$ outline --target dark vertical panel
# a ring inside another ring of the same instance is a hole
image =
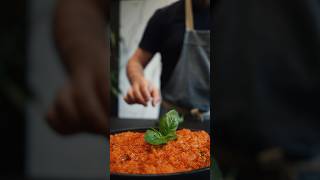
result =
[[[25,75],[26,65],[25,41],[26,37],[26,15],[25,0],[14,0],[10,1],[3,1],[0,7],[0,20],[1,24],[0,33],[0,109],[0,118],[1,122],[0,127],[0,140],[1,144],[0,153],[0,157],[1,161],[0,166],[0,176],[21,176],[24,172],[24,145],[25,121],[24,104],[28,94],[27,91]]]
[[[112,31],[111,38],[111,60],[110,65],[112,78],[114,78],[113,81],[113,86],[118,86],[119,78],[118,80],[119,70],[119,19],[120,1],[118,0],[113,0],[111,1],[110,12],[111,16],[110,19],[111,33]],[[112,93],[111,100],[111,105],[112,103],[111,110],[111,116],[117,116],[118,112],[118,100],[117,96]],[[115,88],[117,87],[112,87]]]

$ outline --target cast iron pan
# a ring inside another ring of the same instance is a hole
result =
[[[111,180],[181,180],[210,180],[210,168],[208,167],[191,171],[183,172],[168,174],[157,174],[159,175],[151,174],[147,174],[143,175],[137,174],[126,174],[116,173],[110,174],[110,176]],[[128,131],[140,132],[144,132],[148,129],[146,128],[132,128],[128,129],[124,129],[116,130],[111,131],[111,134],[115,134]],[[195,129],[190,129],[193,131],[198,131]]]

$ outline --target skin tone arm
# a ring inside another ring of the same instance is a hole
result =
[[[62,58],[61,59],[66,66],[71,75],[75,73],[88,65],[91,67],[96,68],[92,64],[102,63],[102,61],[92,60],[93,59],[106,59],[107,32],[106,34],[107,4],[104,0],[58,0],[54,22],[54,32],[56,45]]]
[[[62,61],[65,66],[68,73],[68,77],[64,85],[57,93],[54,102],[48,111],[47,118],[48,123],[53,129],[62,134],[72,134],[81,132],[85,132],[107,134],[109,129],[108,123],[109,77],[109,65],[108,61],[109,53],[107,37],[107,0],[58,0],[54,22],[54,36],[56,45]]]
[[[160,96],[159,89],[151,83],[146,80],[144,76],[144,72],[143,71],[152,58],[153,54],[140,48],[138,48],[130,59],[127,65],[127,75],[129,80],[131,84],[131,86],[126,95],[123,99],[129,104],[140,104],[146,106],[147,106],[149,101],[151,101],[152,105],[155,106],[160,100]]]

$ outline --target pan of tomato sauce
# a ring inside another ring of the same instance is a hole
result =
[[[177,139],[169,142],[163,145],[151,145],[144,141],[144,134],[147,129],[128,129],[126,130],[120,130],[111,132],[110,139],[110,174],[111,180],[144,180],[148,179],[161,180],[181,179],[186,180],[190,179],[205,180],[210,180],[210,136],[206,131],[202,130],[180,129],[176,131]]]

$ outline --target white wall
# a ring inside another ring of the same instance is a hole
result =
[[[128,118],[157,118],[159,111],[159,106],[153,108],[150,104],[148,107],[144,107],[141,105],[128,105],[123,101],[123,97],[129,88],[129,83],[126,75],[125,68],[128,60],[133,53],[136,49],[143,33],[147,22],[151,16],[152,16],[156,9],[163,7],[178,0],[122,0],[120,5],[121,9],[120,16],[120,35],[121,39],[120,46],[120,88],[123,94],[119,98],[119,117]],[[148,80],[160,87],[160,83],[159,81],[161,70],[161,66],[160,57],[158,53],[154,58],[145,70],[145,74]]]
[[[64,74],[53,46],[52,36],[52,16],[55,0],[31,0],[29,3],[29,20],[30,22],[28,52],[28,80],[33,92],[35,92],[36,100],[27,108],[27,123],[26,146],[27,152],[26,171],[27,175],[34,177],[59,177],[80,179],[81,178],[94,178],[105,177],[107,163],[106,140],[101,137],[96,137],[85,135],[67,138],[63,138],[55,134],[52,130],[48,128],[44,118],[47,109],[50,103],[52,103],[55,91],[60,87],[64,80]]]

